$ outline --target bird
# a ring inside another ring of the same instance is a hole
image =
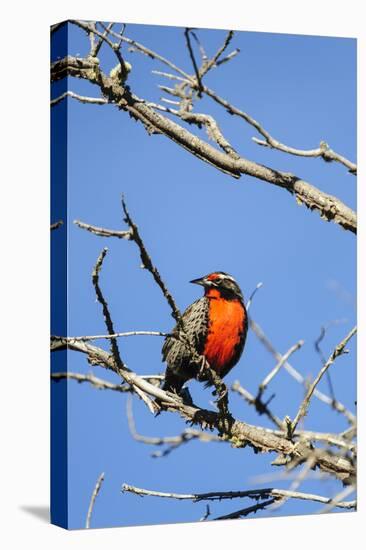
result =
[[[200,278],[191,280],[190,283],[203,286],[204,290],[204,295],[187,307],[182,316],[182,324],[178,323],[166,338],[162,348],[162,360],[167,363],[162,389],[179,395],[185,383],[193,378],[206,382],[206,387],[212,385],[211,379],[202,366],[202,357],[208,362],[210,366],[222,379],[238,362],[242,354],[246,340],[248,328],[248,319],[242,292],[238,284],[232,276],[222,271],[217,271]],[[201,357],[201,364],[197,359],[197,355]]]

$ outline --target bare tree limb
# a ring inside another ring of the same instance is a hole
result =
[[[304,442],[293,443],[284,435],[280,436],[270,431],[235,419],[229,414],[225,416],[220,412],[215,412],[192,405],[185,404],[181,398],[160,389],[126,368],[121,371],[117,366],[113,355],[103,350],[85,342],[74,342],[67,345],[55,342],[53,346],[53,351],[68,349],[86,354],[90,363],[112,370],[124,378],[126,382],[151,396],[159,399],[164,405],[166,410],[170,412],[177,412],[186,420],[194,424],[200,425],[203,429],[215,429],[222,438],[233,446],[239,448],[247,446],[251,447],[257,452],[274,452],[282,456],[286,456],[289,460],[295,459],[297,463],[308,459],[309,455],[315,453],[317,467],[336,476],[345,483],[352,483],[356,473],[355,467],[350,459],[319,449],[312,450],[310,446]]]
[[[140,496],[149,496],[181,500],[191,500],[194,502],[199,502],[205,500],[211,501],[232,499],[237,498],[244,498],[246,497],[256,499],[274,497],[274,500],[285,498],[291,498],[309,501],[313,501],[323,503],[331,503],[332,499],[318,495],[272,488],[256,489],[244,491],[216,492],[191,494],[173,493],[169,493],[144,489],[133,486],[127,484],[123,484],[122,489],[123,492],[130,492]],[[356,504],[354,500],[347,502],[337,502],[336,506],[347,509],[353,509]]]
[[[95,288],[96,295],[99,302],[102,306],[103,314],[106,326],[109,334],[114,336],[115,332],[111,316],[109,312],[108,305],[102,293],[99,283],[99,276],[103,261],[107,253],[108,249],[104,248],[98,258],[92,273],[92,281]],[[110,343],[111,351],[114,357],[116,363],[119,369],[123,369],[124,365],[120,355],[118,345],[116,339],[112,338]]]
[[[357,174],[357,165],[331,149],[326,142],[322,141],[317,149],[305,150],[296,149],[283,144],[274,138],[265,130],[261,124],[248,114],[234,106],[206,86],[203,86],[202,90],[216,102],[225,108],[231,115],[235,115],[243,119],[257,130],[265,139],[264,141],[254,137],[252,138],[257,144],[276,149],[289,154],[305,157],[322,157],[326,162],[336,161],[342,164],[348,168],[349,172],[355,175]]]
[[[133,48],[137,50],[151,58],[159,61],[166,65],[185,78],[189,80],[191,79],[191,76],[178,67],[173,63],[159,54],[155,52],[143,45],[127,37],[120,34],[113,32],[115,31],[110,31],[109,34],[123,42],[127,43]]]
[[[63,225],[63,220],[59,220],[56,222],[51,224],[50,226],[50,230],[52,231],[56,229],[57,229]]]
[[[113,29],[114,23],[109,23],[106,29],[103,34],[103,37],[100,37],[99,39],[92,48],[89,54],[91,58],[92,57],[97,57],[100,49],[104,41],[104,38],[107,38],[109,32]],[[95,27],[95,23],[93,26]]]
[[[255,137],[252,138],[257,144],[279,150],[286,153],[298,156],[307,157],[320,157],[329,162],[336,161],[348,168],[349,172],[355,175],[357,174],[357,165],[349,160],[345,157],[333,151],[325,141],[321,141],[318,148],[307,150],[297,149],[286,145],[273,138],[263,126],[247,113],[237,108],[221,97],[212,90],[202,84],[202,77],[214,66],[218,66],[232,59],[240,50],[235,50],[224,59],[220,61],[219,58],[230,42],[233,35],[232,31],[229,31],[224,43],[212,60],[203,64],[199,71],[193,56],[192,60],[193,51],[189,50],[194,67],[196,76],[194,80],[190,75],[185,75],[188,85],[199,88],[199,98],[203,92],[226,109],[230,114],[238,116],[243,119],[257,130],[265,139],[261,140]],[[157,59],[160,57],[157,53],[150,50],[150,57]],[[138,49],[144,53],[140,44]],[[174,70],[179,69],[174,66]],[[164,76],[172,77],[165,74]]]
[[[297,156],[308,157],[313,157],[315,158],[320,157],[327,162],[337,161],[347,167],[350,173],[357,176],[357,165],[341,155],[332,150],[326,142],[321,141],[318,148],[309,150],[303,150],[294,148],[286,145],[273,138],[261,127],[261,131],[257,128],[259,132],[263,135],[267,134],[266,140],[261,140],[254,137],[252,138],[254,142],[260,145],[274,149]]]
[[[211,60],[203,64],[200,70],[200,78],[202,79],[205,74],[207,74],[207,72],[213,68],[218,65],[218,63],[219,59],[229,45],[234,35],[234,31],[228,31],[228,33],[223,44],[218,50]],[[232,52],[231,57],[232,58],[233,57],[233,53]],[[228,61],[228,58],[226,58],[226,61]]]
[[[341,402],[332,400],[332,398],[315,388],[314,393],[315,397],[346,417],[347,420],[353,427],[357,421],[355,417]],[[274,356],[277,361],[281,361],[281,354],[276,350],[259,325],[251,318],[249,318],[249,324],[255,335],[267,350]],[[291,376],[307,390],[308,388],[308,384],[306,380],[293,366],[286,362],[283,367]]]
[[[94,24],[86,23],[79,20],[70,20],[70,22],[84,30],[88,35],[92,33],[98,36],[102,42],[106,42],[115,54],[121,67],[122,74],[122,78],[125,78],[128,73],[124,60],[121,54],[119,45],[111,42],[108,37],[109,33],[112,32],[112,27],[108,28],[101,23],[100,24],[104,29],[104,33],[99,32]]]
[[[93,510],[96,498],[97,497],[104,479],[104,473],[105,472],[101,473],[97,481],[92,494],[88,510],[85,527],[88,529],[90,526],[91,517]]]
[[[50,101],[50,105],[53,106],[57,105],[59,103],[67,97],[71,97],[71,98],[75,99],[84,104],[96,104],[103,105],[108,103],[107,99],[101,98],[96,98],[84,96],[82,96],[71,91],[67,91],[62,94],[56,98]]]
[[[122,205],[126,222],[130,228],[130,239],[134,240],[137,245],[138,246],[143,267],[149,271],[165,297],[172,311],[172,314],[177,323],[183,328],[183,324],[181,314],[171,294],[162,279],[158,270],[153,264],[139,233],[138,228],[130,216],[125,202],[122,196]]]
[[[270,506],[276,502],[276,498],[274,498],[261,502],[259,502],[253,505],[225,515],[214,518],[215,520],[238,519],[242,517],[245,517],[251,513],[255,513],[260,510],[264,509]]]
[[[290,348],[281,358],[272,370],[259,385],[258,396],[260,397],[274,377],[280,370],[282,366],[286,363],[291,355],[298,350],[303,346],[304,342],[303,340],[300,340]]]
[[[128,240],[132,238],[130,230],[126,231],[112,230],[104,228],[91,225],[78,220],[73,221],[77,226],[90,232],[96,235],[106,237],[115,237],[120,239],[124,239]]]
[[[206,505],[206,511],[204,515],[204,516],[201,517],[199,521],[202,522],[202,521],[206,521],[211,514],[209,505]]]
[[[196,77],[198,92],[198,97],[202,97],[202,87],[201,74],[197,65],[192,47],[190,39],[190,28],[187,27],[184,32],[185,37],[186,39],[186,43],[188,50],[192,63]]]
[[[89,383],[98,389],[107,389],[123,393],[126,392],[131,391],[131,387],[127,385],[115,384],[109,382],[96,377],[90,374],[83,374],[68,372],[63,372],[59,373],[55,373],[51,374],[51,380],[58,381],[66,379],[76,380],[77,382],[82,383],[86,382]]]
[[[91,341],[101,339],[113,339],[122,337],[141,336],[157,336],[164,337],[169,336],[174,337],[170,333],[166,333],[158,331],[131,331],[129,332],[119,332],[112,334],[93,335],[79,336],[72,336],[68,337],[53,335],[51,337],[51,341],[60,341],[65,344],[77,341]]]
[[[349,486],[347,487],[346,487],[330,500],[330,502],[326,504],[326,506],[319,511],[320,514],[324,513],[328,513],[334,508],[338,506],[339,508],[339,503],[342,502],[342,499],[346,498],[356,490],[354,486]],[[356,500],[353,501],[354,505],[352,508],[356,509],[357,504]]]
[[[164,457],[168,455],[182,445],[190,441],[197,440],[204,442],[222,442],[223,440],[217,435],[204,432],[190,428],[185,429],[182,433],[176,436],[152,437],[142,435],[137,432],[132,410],[132,401],[130,398],[127,402],[127,416],[130,433],[135,440],[145,444],[159,446],[166,445],[167,447],[162,451],[156,451],[150,454],[153,458]]]
[[[316,388],[322,377],[327,370],[334,362],[337,357],[341,355],[346,353],[345,347],[350,339],[353,337],[357,330],[357,327],[354,327],[349,333],[336,347],[333,351],[325,364],[319,372],[317,376],[313,382],[310,386],[301,404],[297,414],[291,425],[291,433],[295,433],[294,432],[300,420],[304,417],[306,413],[312,396]]]
[[[268,403],[265,403],[262,401],[260,396],[254,397],[248,390],[241,386],[240,381],[236,381],[231,385],[231,390],[237,393],[243,397],[249,404],[254,406],[259,415],[265,414],[280,430],[283,430],[283,423],[277,416],[272,413],[268,407]]]
[[[150,133],[162,133],[197,157],[214,166],[218,169],[237,178],[244,174],[257,178],[285,189],[295,196],[298,203],[303,204],[312,210],[317,210],[323,219],[334,222],[356,234],[357,228],[356,214],[336,197],[324,193],[312,185],[291,174],[279,171],[253,162],[241,157],[237,159],[216,149],[174,122],[158,113],[131,94],[128,87],[123,87],[120,82],[104,75],[100,69],[99,64],[94,58],[86,59],[73,58],[69,56],[53,63],[51,71],[53,80],[58,80],[68,75],[84,78],[100,86],[103,94],[113,103],[120,108],[127,111],[135,118],[141,121]]]
[[[99,285],[99,274],[106,254],[108,249],[104,248],[101,253],[94,268],[92,275],[92,280],[96,293],[98,301],[101,303],[106,326],[109,334],[114,335],[115,333],[113,324],[106,300],[105,300]],[[118,372],[126,380],[127,384],[129,381],[125,374],[126,372],[126,367],[121,358],[116,338],[111,338],[110,343],[111,349]],[[135,391],[148,407],[151,413],[155,415],[156,407],[149,396],[138,387],[134,387]]]

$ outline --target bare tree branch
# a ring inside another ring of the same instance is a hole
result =
[[[344,415],[350,424],[355,425],[356,421],[355,417],[341,402],[332,400],[332,398],[315,388],[314,392],[314,396],[338,412]],[[267,350],[274,356],[277,361],[281,361],[281,354],[276,350],[259,325],[251,318],[249,318],[249,324],[255,335]],[[286,362],[283,367],[291,376],[307,390],[308,388],[308,384],[306,380],[293,366]]]
[[[98,389],[107,389],[123,393],[126,392],[131,391],[131,387],[127,385],[115,384],[109,382],[96,377],[90,374],[83,374],[68,372],[62,372],[60,373],[55,373],[51,374],[51,380],[58,381],[68,379],[75,380],[80,383],[86,382],[89,383]]]
[[[334,222],[356,234],[357,228],[356,214],[336,197],[325,193],[294,175],[276,170],[253,162],[241,157],[237,159],[216,149],[171,120],[158,113],[131,94],[129,88],[121,86],[120,82],[103,74],[95,58],[81,59],[70,56],[53,63],[51,71],[53,80],[58,80],[68,75],[81,77],[99,85],[103,94],[111,102],[120,108],[127,111],[135,118],[141,121],[150,133],[162,133],[194,155],[224,172],[238,178],[242,173],[262,180],[285,189],[295,196],[298,203],[303,204],[312,210],[317,210],[323,219]]]
[[[306,413],[312,396],[316,388],[322,377],[327,370],[334,362],[337,357],[343,354],[347,353],[345,347],[350,339],[354,336],[357,330],[357,327],[354,327],[349,333],[336,347],[333,351],[325,364],[319,372],[317,376],[313,382],[310,386],[301,404],[297,414],[291,425],[291,433],[295,433],[294,432],[300,420],[304,417]]]
[[[351,174],[357,175],[357,165],[341,155],[332,150],[326,142],[321,141],[318,148],[309,150],[303,150],[294,148],[286,145],[273,138],[261,127],[256,129],[263,135],[267,134],[266,140],[261,140],[257,138],[253,137],[253,141],[259,145],[279,150],[286,153],[298,156],[307,157],[315,157],[313,158],[321,157],[327,162],[336,161],[346,166]]]
[[[307,430],[299,430],[299,428],[293,436],[295,438],[299,437],[314,442],[321,442],[325,443],[329,446],[334,446],[345,449],[357,455],[357,445],[347,440],[344,434],[339,434],[318,432]],[[235,381],[232,386],[231,390],[241,395],[248,404],[253,405],[256,409],[259,415],[265,414],[280,430],[271,430],[272,433],[282,436],[284,433],[284,422],[279,419],[268,407],[268,403],[263,403],[263,401],[257,397],[255,397],[245,388],[241,386],[239,381]]]
[[[274,377],[280,370],[282,366],[286,363],[291,355],[298,350],[303,346],[304,342],[303,340],[299,340],[296,344],[291,347],[281,358],[276,365],[272,370],[259,385],[258,394],[260,398],[262,394]]]
[[[70,379],[75,380],[80,383],[87,382],[89,383],[98,389],[108,389],[122,393],[131,392],[132,390],[130,385],[126,384],[114,384],[96,377],[90,374],[83,375],[79,373],[65,372],[60,372],[51,374],[51,379],[57,382],[61,380]],[[164,378],[164,375],[156,374],[152,374],[150,375],[140,375],[140,378],[146,380],[150,383],[154,385],[159,386],[161,382]]]
[[[333,151],[325,141],[321,141],[319,147],[315,149],[305,150],[297,149],[286,145],[273,138],[263,126],[247,113],[237,108],[221,97],[212,90],[202,84],[202,77],[214,66],[218,66],[232,59],[240,50],[235,50],[224,59],[219,62],[219,58],[230,42],[234,32],[229,31],[224,43],[212,60],[203,64],[200,71],[195,62],[191,48],[190,49],[190,54],[195,70],[195,80],[189,75],[185,75],[188,85],[198,87],[200,98],[203,92],[226,109],[230,114],[235,115],[243,119],[257,130],[265,139],[261,140],[255,137],[252,138],[257,144],[276,149],[289,154],[305,157],[320,157],[329,162],[336,161],[347,167],[350,173],[357,175],[357,165],[349,160],[345,157]],[[158,53],[150,51],[151,57],[157,59],[159,58]],[[144,53],[140,44],[138,49]],[[171,75],[164,74],[171,79]],[[174,66],[174,70],[179,69]],[[188,40],[186,35],[188,48]]]
[[[182,445],[190,441],[197,440],[204,442],[222,442],[223,440],[217,435],[204,432],[190,428],[185,429],[182,433],[176,436],[152,437],[142,435],[137,432],[132,409],[132,401],[130,398],[127,402],[127,416],[129,428],[132,436],[135,440],[145,444],[159,446],[166,445],[167,447],[162,451],[156,451],[150,455],[155,458],[164,457],[168,455]]]
[[[349,172],[355,175],[357,174],[357,165],[331,149],[326,142],[322,141],[317,149],[305,150],[296,149],[283,144],[274,138],[265,130],[261,124],[248,114],[234,106],[206,86],[203,86],[202,90],[205,93],[215,101],[226,109],[231,115],[235,115],[243,119],[257,130],[266,140],[263,140],[253,137],[253,141],[260,145],[276,149],[289,154],[305,157],[321,157],[328,162],[335,161],[339,162],[348,168]]]
[[[126,231],[112,230],[104,228],[91,225],[78,220],[73,221],[77,226],[90,232],[96,235],[106,237],[115,237],[121,239],[126,239],[128,240],[132,238],[131,231]]]
[[[194,502],[199,502],[203,500],[213,501],[247,497],[255,499],[274,497],[274,500],[285,498],[291,498],[309,501],[313,501],[323,503],[331,503],[332,499],[318,495],[272,488],[256,489],[244,491],[216,492],[191,494],[173,493],[169,493],[144,489],[126,484],[122,484],[122,492],[130,492],[140,496],[149,496],[174,499],[179,500],[191,500]],[[336,506],[341,508],[350,509],[354,508],[356,504],[354,500],[347,502],[337,502]]]
[[[151,58],[159,61],[166,65],[185,78],[189,80],[191,79],[190,75],[178,67],[173,63],[159,54],[150,49],[143,45],[127,37],[120,34],[113,32],[115,31],[110,31],[109,34],[123,42],[127,43],[135,49],[146,55]]]
[[[264,509],[270,506],[276,502],[276,498],[273,498],[262,502],[259,502],[253,505],[228,514],[224,515],[214,518],[214,520],[239,519],[240,517],[245,517],[251,513],[255,513],[260,510]]]
[[[327,505],[318,512],[321,513],[329,513],[333,508],[338,507],[339,507],[339,503],[342,502],[342,499],[346,498],[356,490],[354,486],[350,486],[346,487],[330,500],[330,502],[326,504]],[[356,509],[357,504],[356,500],[353,501],[354,505],[352,508]]]
[[[103,261],[108,249],[104,248],[101,253],[94,268],[92,275],[92,280],[96,293],[98,301],[101,303],[106,326],[109,334],[114,335],[115,333],[112,320],[106,300],[105,300],[99,285],[99,275],[103,262]],[[126,377],[126,367],[121,358],[116,338],[112,338],[110,341],[110,345],[118,373],[123,376],[127,383],[129,383],[128,377]],[[152,401],[148,395],[137,386],[134,388],[136,392],[148,407],[151,413],[155,414],[156,410],[156,406]]]
[[[138,230],[138,228],[130,216],[125,203],[124,198],[122,198],[122,205],[125,216],[125,220],[130,228],[130,239],[134,240],[140,251],[140,255],[143,267],[149,271],[165,297],[172,311],[172,314],[177,323],[183,328],[183,323],[181,314],[171,294],[162,279],[158,270],[153,264],[151,259],[146,249]]]
[[[203,64],[200,70],[200,78],[202,79],[205,74],[207,74],[207,72],[213,68],[218,65],[218,63],[219,59],[226,49],[230,43],[234,35],[234,31],[228,31],[228,33],[223,44],[218,50],[211,60]],[[232,52],[231,57],[232,58],[233,57],[233,53]],[[228,61],[228,58],[226,58],[226,61]]]
[[[276,416],[272,413],[268,407],[268,403],[265,403],[262,401],[260,396],[254,397],[248,390],[241,386],[240,381],[236,381],[231,385],[231,390],[237,393],[243,397],[249,404],[254,406],[259,415],[265,414],[280,430],[283,430],[283,422]]]
[[[187,27],[184,32],[185,37],[187,46],[192,63],[195,72],[197,84],[198,92],[198,97],[201,97],[202,93],[202,88],[201,75],[195,59],[194,53],[192,47],[190,39],[190,28]]]
[[[83,22],[79,20],[70,20],[70,22],[87,32],[88,36],[91,32],[92,33],[98,36],[102,42],[106,42],[115,54],[121,67],[122,77],[125,78],[128,73],[124,60],[121,54],[119,45],[111,42],[108,37],[109,33],[112,32],[112,27],[105,27],[101,22],[100,24],[104,29],[104,34],[98,31],[95,25]]]
[[[82,96],[71,91],[67,91],[62,94],[56,98],[50,101],[50,105],[53,106],[57,105],[59,103],[67,97],[71,97],[71,98],[75,99],[84,104],[96,104],[103,105],[108,103],[107,99],[101,98],[96,98],[84,96]]]
[[[50,226],[50,230],[52,231],[56,229],[57,229],[63,225],[63,220],[59,220],[56,222],[51,224]]]
[[[65,344],[77,341],[91,341],[101,339],[113,339],[121,337],[142,336],[157,336],[164,337],[168,336],[175,337],[169,333],[166,333],[158,331],[131,331],[129,332],[119,332],[112,334],[93,335],[79,336],[72,336],[68,337],[53,335],[51,337],[51,341],[60,341]]]
[[[90,526],[91,517],[93,510],[96,498],[97,497],[104,479],[104,473],[105,472],[101,473],[97,481],[92,494],[88,510],[85,527],[88,529]]]
[[[177,412],[186,420],[194,424],[198,424],[204,429],[216,429],[220,437],[235,447],[239,448],[250,446],[257,452],[273,452],[288,458],[287,463],[294,459],[297,463],[307,460],[310,454],[316,453],[316,465],[324,471],[331,473],[346,483],[352,483],[356,473],[355,467],[350,459],[319,449],[312,450],[310,446],[304,442],[293,443],[284,435],[280,436],[268,430],[235,419],[229,414],[225,415],[195,406],[185,404],[179,396],[168,393],[151,384],[126,368],[121,371],[117,366],[113,355],[103,350],[85,342],[74,342],[67,345],[54,342],[53,351],[61,350],[66,348],[86,354],[90,363],[112,370],[124,378],[129,384],[150,396],[157,398],[164,404],[165,410],[172,412]]]
[[[99,39],[92,48],[89,54],[91,58],[92,57],[97,57],[100,49],[104,41],[104,38],[107,38],[109,32],[113,29],[114,23],[109,23],[106,29],[103,34],[103,37],[100,37]],[[95,24],[92,26],[95,27]]]
[[[103,314],[106,326],[109,334],[114,336],[115,332],[111,316],[109,312],[108,305],[102,293],[99,283],[99,275],[103,262],[108,250],[107,248],[104,248],[98,258],[92,274],[92,281],[95,288],[96,295],[98,300],[102,306]],[[119,369],[123,369],[124,365],[120,355],[118,345],[116,339],[112,338],[110,343],[111,351],[114,357],[116,363]]]

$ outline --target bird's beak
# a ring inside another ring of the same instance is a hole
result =
[[[205,278],[203,276],[202,278],[198,278],[190,281],[190,283],[199,285],[204,286],[205,286],[206,282]]]

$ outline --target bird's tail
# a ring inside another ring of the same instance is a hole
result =
[[[167,367],[163,384],[161,388],[163,390],[171,393],[175,393],[179,395],[185,382],[185,379],[183,379]],[[166,408],[165,407],[160,399],[156,398],[154,402],[157,406],[157,414]]]
[[[165,375],[164,381],[163,385],[161,389],[168,392],[175,393],[179,394],[186,380],[180,376],[174,373],[171,369],[167,368]]]

